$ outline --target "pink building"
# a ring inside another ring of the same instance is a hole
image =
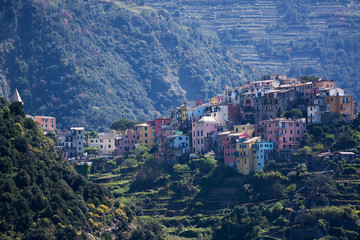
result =
[[[166,117],[162,117],[153,120],[145,122],[155,128],[155,138],[157,138],[159,137],[161,132],[163,128],[163,126],[170,125],[171,119]]]
[[[218,155],[223,155],[220,157],[224,159],[224,164],[228,166],[235,167],[236,161],[236,143],[237,139],[250,137],[250,135],[246,132],[224,132],[218,134]]]
[[[211,149],[211,144],[213,140],[211,136],[216,130],[217,124],[216,120],[212,117],[207,116],[203,116],[198,122],[193,122],[192,125],[192,151],[195,152],[207,152]]]
[[[118,155],[124,155],[126,152],[134,150],[139,141],[139,137],[138,132],[132,129],[130,129],[125,132],[125,133],[120,135],[119,137],[115,137],[115,141],[116,153]]]
[[[258,128],[263,129],[263,134],[260,134],[267,140],[274,143],[274,150],[275,158],[280,159],[290,159],[292,153],[299,147],[299,143],[302,137],[306,131],[306,122],[305,118],[299,119],[287,119],[282,118],[278,119],[273,119],[260,121]],[[257,133],[260,131],[256,131]]]

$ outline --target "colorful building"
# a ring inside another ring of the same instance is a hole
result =
[[[153,120],[145,122],[148,124],[152,126],[155,130],[155,138],[159,137],[161,132],[164,127],[169,126],[170,126],[171,120],[170,118],[164,117],[160,117],[162,118],[157,118]]]
[[[210,101],[210,105],[213,106],[219,105],[224,103],[224,95],[220,94],[222,95],[215,96],[217,97],[212,97]]]
[[[88,146],[91,147],[95,147],[99,149],[99,153],[102,154],[112,154],[114,153],[116,149],[115,142],[115,134],[112,132],[106,132],[102,133],[99,133],[97,137],[95,138],[89,138],[88,141]]]
[[[256,151],[257,153],[256,144],[257,142],[261,141],[261,137],[254,137],[246,140],[242,139],[238,139],[237,141],[236,148],[238,153],[237,156],[237,160],[236,164],[237,166],[237,170],[242,174],[247,175],[251,172],[257,170],[257,164]]]
[[[274,152],[273,154],[274,147],[272,142],[266,141],[258,141],[260,142],[256,142],[256,170],[260,170],[264,167],[266,162],[274,158]]]
[[[353,96],[325,96],[325,103],[329,105],[330,109],[330,112],[334,112],[339,115],[346,114],[354,115],[354,105]]]
[[[116,155],[123,155],[127,152],[134,150],[137,145],[139,141],[139,136],[138,132],[133,129],[128,129],[128,130],[116,137],[115,138],[115,146],[116,150],[115,151]]]
[[[52,132],[56,130],[56,119],[55,117],[45,116],[35,116],[34,119],[35,122],[39,124],[37,125],[43,129],[43,130],[48,132]]]
[[[211,117],[207,116],[203,116],[198,122],[193,122],[192,125],[192,140],[193,142],[192,147],[192,151],[195,152],[200,152],[204,153],[209,151],[213,142],[213,138],[211,136],[216,130],[217,125],[218,125],[215,119]]]
[[[190,144],[189,137],[190,136],[179,133],[181,134],[176,134],[168,136],[165,139],[164,145],[165,153],[165,163],[172,166],[178,163],[182,160],[184,160],[188,159],[190,151]]]
[[[200,120],[204,115],[205,117],[205,112],[206,108],[210,105],[210,103],[206,103],[198,106],[192,107],[194,108],[189,108],[186,112],[186,120],[189,122],[196,122]]]
[[[280,119],[268,120],[264,120],[259,123],[259,128],[264,129],[264,133],[260,135],[265,137],[265,140],[269,141],[274,143],[274,150],[275,158],[280,159],[290,159],[292,153],[298,149],[299,143],[302,137],[306,131],[306,122],[305,118],[297,119],[293,119],[295,120],[290,119],[278,118]],[[256,130],[257,134],[260,132]]]
[[[219,133],[218,136],[218,143],[219,143],[218,147],[218,151],[222,152],[223,154],[224,163],[226,166],[235,167],[236,163],[236,154],[237,150],[236,148],[237,140],[242,139],[248,138],[250,136],[247,132],[243,131],[239,132],[231,132]]]
[[[147,144],[150,148],[154,146],[156,142],[155,141],[155,127],[152,126],[146,123],[142,123],[144,124],[139,124],[134,126],[135,130],[138,132],[139,140],[139,144],[143,144],[141,143]]]

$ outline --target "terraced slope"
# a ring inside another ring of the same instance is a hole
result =
[[[199,29],[205,34],[219,37],[220,41],[232,51],[240,56],[242,61],[253,66],[259,75],[270,73],[283,73],[298,77],[299,74],[312,74],[341,81],[341,86],[347,88],[358,87],[356,81],[359,77],[359,67],[357,62],[359,58],[360,12],[360,4],[350,1],[308,1],[304,0],[296,1],[288,0],[284,1],[274,0],[239,1],[213,0],[204,1],[200,0],[187,1],[144,0],[146,5],[156,8],[165,8],[171,13],[179,18],[181,22],[197,24]]]

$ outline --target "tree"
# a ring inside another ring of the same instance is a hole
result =
[[[128,119],[121,119],[117,120],[110,125],[110,129],[115,130],[119,130],[123,132],[124,131],[131,128],[135,125],[139,123],[140,122],[130,120]]]
[[[284,117],[287,118],[299,118],[303,117],[303,113],[298,109],[294,108],[294,109],[289,110],[284,113]]]
[[[297,80],[300,80],[300,82],[314,82],[319,80],[319,78],[314,76],[308,76],[304,75],[302,76]]]

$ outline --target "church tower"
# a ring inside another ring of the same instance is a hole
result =
[[[21,102],[23,105],[23,102],[17,89],[16,87],[15,89],[12,96],[10,100],[11,104],[13,102]]]

